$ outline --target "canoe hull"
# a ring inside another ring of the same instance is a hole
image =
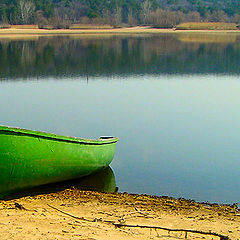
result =
[[[88,175],[96,171],[107,167],[111,162],[114,156],[116,146],[116,142],[108,142],[105,144],[97,144],[85,142],[70,141],[61,139],[24,134],[20,132],[16,132],[0,131],[0,169],[1,173],[0,178],[1,183],[0,188],[0,196],[23,188],[72,179]]]

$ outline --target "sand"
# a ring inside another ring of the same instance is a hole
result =
[[[199,203],[182,199],[177,199],[166,197],[157,197],[145,195],[135,195],[124,193],[103,193],[86,191],[82,191],[75,189],[69,189],[56,193],[27,197],[5,201],[0,201],[0,224],[1,228],[0,235],[0,240],[9,239],[82,239],[89,240],[114,239],[114,240],[123,239],[219,239],[221,235],[237,240],[240,239],[240,212],[236,205],[231,206],[225,205],[209,204]],[[189,233],[185,231],[181,231],[173,232],[159,229],[121,226],[122,227],[115,226],[116,224],[129,225],[137,225],[175,229],[182,229],[217,233],[219,236],[211,236],[204,234]]]

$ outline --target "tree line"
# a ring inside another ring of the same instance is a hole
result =
[[[199,22],[203,21],[218,22],[231,22],[240,23],[240,0],[0,0],[0,23],[11,24],[37,24],[43,28],[50,25],[60,28],[67,28],[72,24],[76,23],[89,24],[107,24],[115,27],[124,26],[147,25],[151,25],[155,27],[163,27],[168,28],[173,27],[182,22]]]

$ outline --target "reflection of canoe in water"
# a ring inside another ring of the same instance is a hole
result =
[[[73,187],[83,190],[90,190],[102,192],[116,192],[117,190],[116,185],[115,176],[111,168],[109,167],[105,169],[92,174],[92,175],[87,176],[82,178],[77,181],[72,182],[71,184],[74,183]]]
[[[117,191],[115,176],[111,168],[109,167],[108,167],[104,169],[96,172],[88,176],[83,177],[78,179],[71,180],[55,183],[43,185],[37,187],[29,188],[13,194],[7,197],[9,199],[17,198],[26,196],[30,196],[42,194],[47,194],[62,191],[66,189],[74,187],[76,189],[85,190],[89,190],[103,192],[108,192],[112,193]]]
[[[114,156],[116,146],[117,138],[107,137],[101,138],[96,140],[92,140],[70,137],[61,136],[53,134],[1,126],[0,127],[0,197],[27,187],[31,187],[49,183],[57,182],[82,177],[90,174],[98,170],[106,168],[110,163]]]

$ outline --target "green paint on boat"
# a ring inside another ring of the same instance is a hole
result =
[[[108,137],[101,138],[94,140],[62,136],[54,134],[4,126],[0,126],[0,198],[12,193],[28,187],[32,187],[45,184],[73,179],[85,176],[99,170],[107,167],[111,162],[114,156],[118,138]]]

